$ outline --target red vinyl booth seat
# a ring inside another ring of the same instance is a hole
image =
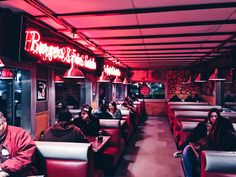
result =
[[[94,159],[91,144],[87,143],[78,143],[56,142],[46,142],[36,141],[37,153],[36,164],[40,165],[39,169],[44,166],[43,172],[38,172],[38,174],[42,174],[48,177],[103,177],[104,175],[102,170],[94,170]]]
[[[109,144],[105,147],[101,154],[98,156],[96,164],[97,166],[106,169],[111,169],[115,168],[121,155],[123,151],[125,146],[125,142],[121,135],[121,133],[120,120],[100,119],[100,125],[101,129],[105,134],[110,136],[110,140]]]
[[[202,151],[201,154],[201,177],[235,177],[236,175],[236,152],[234,151],[229,152],[225,151]]]

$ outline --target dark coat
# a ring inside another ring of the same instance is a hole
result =
[[[100,129],[100,125],[99,120],[98,118],[92,115],[91,115],[88,120],[82,120],[81,117],[74,119],[73,122],[74,125],[80,128],[85,135],[94,136],[98,136]]]
[[[82,131],[77,127],[67,122],[59,122],[46,130],[43,137],[43,141],[50,141],[67,142],[88,142]]]

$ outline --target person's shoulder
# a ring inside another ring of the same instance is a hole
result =
[[[20,127],[19,127],[8,125],[8,131],[10,131],[15,133],[24,132],[28,132],[26,130]]]

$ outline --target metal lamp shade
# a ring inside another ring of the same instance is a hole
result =
[[[116,76],[113,82],[115,84],[121,84],[122,82],[122,80],[117,76]]]
[[[103,83],[107,83],[111,81],[110,80],[106,74],[105,75],[103,71],[101,75],[98,79],[97,82]]]
[[[63,77],[64,78],[77,78],[75,79],[81,78],[85,78],[84,74],[82,73],[83,72],[78,69],[74,68],[70,68],[70,69],[66,71]]]
[[[218,69],[216,68],[214,72],[210,77],[209,80],[216,81],[225,81],[226,79],[222,77],[220,77]]]

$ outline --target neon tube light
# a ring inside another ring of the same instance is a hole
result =
[[[25,50],[29,52],[30,53],[35,54],[41,56],[41,59],[47,61],[58,61],[64,63],[71,63],[73,60],[75,64],[79,66],[87,68],[92,70],[96,70],[97,66],[97,65],[94,58],[90,58],[86,55],[80,55],[76,50],[69,47],[62,47],[51,45],[47,43],[41,41],[41,37],[39,32],[37,31],[26,31],[25,48]]]
[[[117,76],[121,76],[121,71],[119,69],[112,66],[106,65],[104,65],[104,71],[109,77],[110,75]]]

